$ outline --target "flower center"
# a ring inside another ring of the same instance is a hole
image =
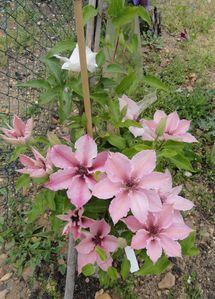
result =
[[[82,177],[88,175],[88,171],[87,168],[86,168],[82,166],[80,166],[78,170],[78,174],[82,176]]]
[[[96,236],[92,238],[92,242],[93,241],[95,245],[101,245],[101,241],[102,241],[99,235],[96,235]]]
[[[126,182],[125,187],[129,189],[133,189],[137,184],[137,181],[134,179],[132,178],[130,179]]]
[[[155,237],[159,232],[159,227],[158,226],[152,225],[149,230],[149,233],[150,237]]]
[[[78,215],[74,215],[70,217],[71,221],[77,223],[78,223],[79,219],[79,216]]]

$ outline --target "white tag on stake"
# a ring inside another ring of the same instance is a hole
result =
[[[139,267],[137,259],[134,251],[130,246],[126,246],[125,249],[125,251],[127,258],[130,262],[131,268],[130,267],[130,272],[133,273],[139,270]]]

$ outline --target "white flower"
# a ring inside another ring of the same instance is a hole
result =
[[[69,59],[68,58],[57,55],[53,55],[57,58],[64,62],[63,66],[62,64],[62,69],[63,69],[75,72],[80,72],[81,70],[79,54],[79,50],[78,45],[77,43],[76,46],[71,55]],[[86,51],[87,67],[90,72],[94,72],[98,66],[96,63],[96,57],[97,53],[92,52],[90,48],[88,47],[86,47]]]

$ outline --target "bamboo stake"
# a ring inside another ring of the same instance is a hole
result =
[[[80,0],[75,0],[74,3],[74,10],[76,22],[77,40],[78,38],[79,53],[81,69],[82,85],[85,111],[87,123],[87,131],[88,135],[93,136],[92,124],[91,107],[89,88],[88,72],[87,67],[86,54],[86,50],[84,32],[83,18],[82,11],[82,1]]]

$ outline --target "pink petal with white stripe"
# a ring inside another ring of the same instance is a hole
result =
[[[78,160],[83,166],[90,167],[92,166],[92,161],[97,155],[97,146],[94,140],[88,135],[85,135],[81,137],[76,141],[75,146],[76,150],[75,155]]]

